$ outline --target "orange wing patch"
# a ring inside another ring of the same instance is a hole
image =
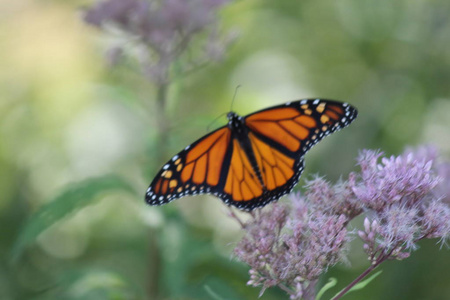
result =
[[[311,128],[317,128],[317,123],[314,118],[307,115],[303,115],[297,110],[291,107],[285,107],[265,112],[261,112],[250,116],[246,119],[246,124],[251,130],[259,133],[275,141],[289,150],[295,152],[299,150],[302,145],[301,141],[305,139],[309,136]]]
[[[230,167],[224,188],[224,192],[230,195],[234,201],[248,201],[253,199],[262,195],[263,192],[263,188],[250,163],[244,151],[236,139],[233,142],[233,153],[231,159]]]
[[[299,115],[298,111],[294,108],[288,107],[280,107],[282,108],[278,108],[270,110],[259,112],[257,114],[251,115],[247,117],[247,121],[276,121],[282,119],[290,119],[295,117]]]
[[[201,185],[217,186],[219,182],[222,166],[230,138],[230,130],[226,127],[215,132],[201,140],[194,146],[190,149],[186,150],[186,155],[184,160],[177,155],[164,167],[168,168],[160,173],[160,177],[153,186],[154,192],[158,195],[164,195],[168,197],[175,193],[180,193],[184,190],[189,189],[195,192]]]
[[[271,147],[259,139],[254,134],[250,133],[249,136],[258,166],[261,171],[262,179],[267,190],[273,190],[285,184],[295,173],[293,169],[294,168],[295,160],[283,154],[277,150]]]
[[[192,179],[193,183],[198,184],[202,184],[206,182],[209,185],[214,186],[218,184],[222,165],[229,141],[230,137],[230,132],[228,128],[223,128],[225,129],[219,130],[202,140],[190,150],[187,154],[184,168],[182,168],[181,179],[184,183]]]

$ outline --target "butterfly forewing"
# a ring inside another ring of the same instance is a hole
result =
[[[300,158],[315,144],[324,137],[339,129],[344,127],[351,123],[356,117],[357,113],[356,109],[345,103],[329,100],[324,100],[317,99],[313,100],[301,100],[270,108],[248,115],[245,120],[248,128],[267,142],[270,146],[275,147],[285,152],[295,153],[294,157]]]
[[[223,167],[227,159],[230,155],[228,152],[230,144],[231,131],[226,127],[222,127],[200,139],[176,155],[164,165],[149,187],[146,194],[146,201],[152,205],[161,205],[186,195],[192,195],[217,192],[217,186],[219,185]]]

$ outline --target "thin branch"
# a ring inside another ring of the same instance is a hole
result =
[[[291,295],[295,292],[293,290],[288,287],[284,284],[283,283],[279,283],[276,285],[290,295]]]
[[[158,86],[156,102],[157,111],[156,112],[156,117],[158,121],[158,147],[157,151],[158,161],[165,161],[166,159],[168,144],[168,139],[167,139],[169,127],[169,121],[166,115],[166,108],[168,85],[166,84],[162,84]],[[153,229],[150,234],[149,241],[151,251],[149,253],[149,280],[147,288],[150,300],[159,297],[159,281],[161,269],[161,254],[160,247],[158,244],[158,239]]]
[[[158,161],[166,161],[167,159],[166,154],[167,156],[168,141],[169,121],[166,115],[166,106],[167,100],[168,84],[160,84],[158,87],[156,103],[156,117],[158,121],[158,143],[157,141],[158,149],[158,157],[159,157]]]
[[[380,264],[378,263],[374,264],[373,264],[362,273],[354,280],[342,290],[341,291],[340,293],[333,298],[332,299],[332,300],[336,300],[341,298],[343,296],[354,286],[358,283],[364,278],[371,272]]]
[[[233,218],[238,222],[242,229],[244,229],[246,227],[244,222],[237,216],[231,207],[227,206],[227,208],[229,211],[229,216]]]
[[[343,296],[353,287],[363,279],[379,265],[390,257],[394,249],[394,248],[391,250],[386,254],[382,255],[381,254],[378,258],[376,262],[372,264],[362,273],[354,280],[342,290],[339,294],[335,296],[332,300],[336,300],[341,298]]]

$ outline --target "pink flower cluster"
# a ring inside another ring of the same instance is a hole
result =
[[[443,201],[450,197],[444,187],[449,186],[450,176],[449,164],[436,162],[436,150],[428,147],[423,147],[415,151],[409,150],[397,157],[383,158],[379,164],[380,153],[369,151],[363,151],[358,160],[362,170],[359,179],[355,182],[356,175],[352,178],[353,190],[357,198],[361,200],[366,210],[371,212],[366,218],[364,224],[364,231],[359,231],[359,235],[365,242],[364,248],[372,262],[375,263],[381,259],[392,258],[402,259],[410,256],[408,251],[416,248],[416,242],[425,238],[440,238],[443,242],[450,236],[450,203]]]
[[[336,263],[342,259],[342,250],[347,240],[347,231],[345,227],[347,219],[344,215],[331,215],[317,211],[308,210],[304,197],[292,196],[294,206],[292,210],[286,205],[276,203],[270,208],[255,212],[253,219],[245,225],[246,234],[235,250],[236,255],[251,266],[249,285],[256,286],[263,285],[262,294],[265,288],[277,285],[286,289],[295,299],[314,290],[315,281],[318,277],[327,267]],[[311,283],[306,288],[303,284],[306,280]]]
[[[414,151],[408,150],[400,156],[382,157],[382,152],[367,150],[362,151],[357,160],[362,171],[358,173],[350,173],[348,181],[341,181],[333,185],[318,177],[308,182],[303,195],[292,194],[290,203],[277,203],[253,213],[251,219],[243,225],[245,235],[235,249],[236,256],[251,267],[249,285],[262,287],[261,294],[267,287],[278,286],[286,291],[292,299],[315,299],[315,286],[319,277],[332,265],[344,261],[348,242],[354,235],[346,229],[346,225],[358,215],[365,214],[364,229],[358,231],[358,235],[364,242],[364,249],[372,264],[365,274],[353,282],[348,289],[355,284],[381,263],[388,259],[403,259],[408,257],[418,241],[425,238],[438,238],[445,243],[450,235],[450,196],[449,192],[450,180],[450,163],[438,163],[436,150],[430,147],[423,147]]]

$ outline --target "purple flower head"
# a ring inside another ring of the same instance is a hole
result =
[[[303,197],[298,194],[292,194],[290,197],[294,206],[287,220],[285,234],[282,236],[284,245],[287,245],[287,258],[291,263],[286,266],[285,273],[285,278],[290,277],[292,281],[297,276],[310,280],[316,279],[327,267],[335,264],[342,256],[344,245],[347,240],[346,235],[347,232],[345,228],[348,218],[343,215],[325,213],[312,205],[312,200],[307,196]]]
[[[355,194],[367,207],[376,211],[381,211],[387,206],[397,203],[410,206],[421,200],[426,195],[438,184],[439,180],[431,168],[433,161],[428,159],[428,157],[412,152],[407,152],[397,157],[392,156],[388,158],[383,157],[380,164],[378,160],[382,153],[366,150],[359,155],[358,162],[361,167],[361,182],[358,183],[354,182],[353,190]]]
[[[399,156],[383,157],[383,153],[379,151],[363,150],[357,159],[362,172],[352,172],[347,180],[331,184],[321,177],[317,177],[307,182],[304,194],[290,194],[291,205],[278,203],[253,214],[253,219],[243,226],[246,234],[235,250],[236,256],[251,266],[249,285],[262,286],[262,292],[267,288],[276,285],[288,292],[292,299],[313,298],[314,290],[318,277],[326,271],[328,267],[345,260],[345,250],[351,235],[345,227],[355,216],[365,213],[364,228],[356,232],[364,243],[363,247],[371,263],[369,272],[388,259],[406,259],[417,246],[418,241],[425,238],[440,238],[444,245],[450,235],[450,163],[436,163],[438,153],[434,147],[422,147],[415,150],[409,149]]]
[[[446,173],[445,164],[437,164],[436,159],[438,155],[436,148],[425,146],[416,150],[408,149],[401,155],[397,157],[382,158],[379,164],[381,153],[367,150],[361,153],[358,159],[361,170],[361,175],[352,174],[350,182],[354,192],[364,205],[365,209],[372,212],[376,226],[369,226],[369,220],[365,224],[365,231],[357,232],[365,243],[365,249],[371,260],[376,260],[374,253],[381,250],[384,255],[382,259],[390,257],[401,259],[409,256],[408,250],[415,250],[417,241],[426,238],[441,238],[444,242],[450,234],[450,211],[449,204],[444,202],[449,193],[448,189],[443,188],[442,182],[445,181]]]
[[[436,188],[434,195],[438,198],[443,199],[441,200],[449,205],[450,205],[450,164],[449,162],[445,162],[437,165],[435,168],[438,175],[441,180],[440,182]]]
[[[347,236],[347,231],[345,227],[347,220],[346,216],[341,216],[321,214],[318,213],[313,215],[309,215],[305,225],[300,232],[292,234],[285,234],[283,240],[288,249],[285,255],[287,263],[284,267],[284,278],[292,281],[298,276],[311,281],[317,279],[328,267],[337,263],[343,256],[344,245],[348,241]],[[297,220],[292,219],[291,223],[296,224]],[[301,220],[302,223],[306,220]]]
[[[143,10],[142,5],[146,3],[138,0],[109,0],[107,1],[103,1],[99,3],[94,7],[86,11],[84,17],[84,21],[89,24],[100,27],[107,23],[115,23],[120,25],[124,27],[131,25],[133,19],[136,19],[135,14]]]
[[[341,214],[345,215],[350,219],[358,215],[362,212],[362,203],[355,195],[349,182],[340,180],[335,184],[333,185],[317,175],[314,179],[306,182],[306,189],[305,196],[309,201],[310,205],[314,205],[316,210],[320,210],[329,214],[341,215]]]
[[[422,216],[421,221],[423,228],[423,236],[427,238],[440,238],[444,243],[450,236],[450,207],[449,203],[446,203],[439,200],[432,200],[424,210]]]
[[[370,219],[366,217],[364,220],[364,230],[359,230],[357,235],[361,238],[364,243],[363,248],[365,252],[366,252],[368,256],[370,261],[374,261],[375,255],[378,249],[376,248],[377,246],[377,242],[376,240],[378,236],[380,227],[379,228],[378,222],[376,219],[372,221],[370,221]]]
[[[408,155],[411,154],[416,157],[416,159],[429,162],[429,161],[436,162],[439,153],[437,148],[435,146],[431,145],[424,145],[416,148],[409,147],[404,151],[404,155]]]
[[[248,263],[253,269],[266,268],[266,263],[271,261],[272,257],[266,255],[277,249],[281,230],[286,224],[288,212],[285,205],[274,204],[271,210],[256,211],[251,221],[245,224],[246,234],[235,249],[235,254],[240,258]]]
[[[184,0],[164,0],[161,6],[160,13],[162,18],[166,24],[169,24],[178,29],[187,33],[196,32],[209,24],[214,22],[215,12],[216,9],[225,3],[225,1],[197,0],[192,0],[188,1]]]
[[[196,59],[185,62],[185,68],[191,69],[210,60],[218,61],[224,56],[226,47],[233,41],[230,37],[222,38],[218,31],[217,11],[228,1],[224,0],[131,0],[107,0],[100,3],[85,12],[84,18],[85,22],[104,30],[112,30],[116,35],[121,34],[122,40],[126,39],[123,48],[131,44],[134,48],[143,48],[141,52],[146,54],[139,58],[144,74],[159,85],[167,84],[170,79],[170,67],[173,62],[179,59],[186,50],[194,45],[201,51]]]
[[[291,195],[292,207],[282,203],[276,203],[269,208],[267,207],[253,214],[253,219],[244,225],[245,233],[243,238],[235,249],[235,253],[239,259],[251,266],[249,285],[258,286],[265,288],[273,286],[289,286],[291,290],[290,294],[292,299],[296,299],[311,289],[314,289],[314,285],[320,275],[329,267],[343,259],[345,246],[348,240],[346,225],[349,219],[344,215],[328,214],[315,209],[307,203],[311,203],[310,199],[293,194]]]
[[[405,249],[415,249],[415,241],[419,232],[418,215],[418,209],[414,207],[409,207],[396,203],[388,207],[380,214],[378,222],[380,225],[378,232],[382,239],[379,243],[386,249],[391,249],[400,246],[404,246]]]

